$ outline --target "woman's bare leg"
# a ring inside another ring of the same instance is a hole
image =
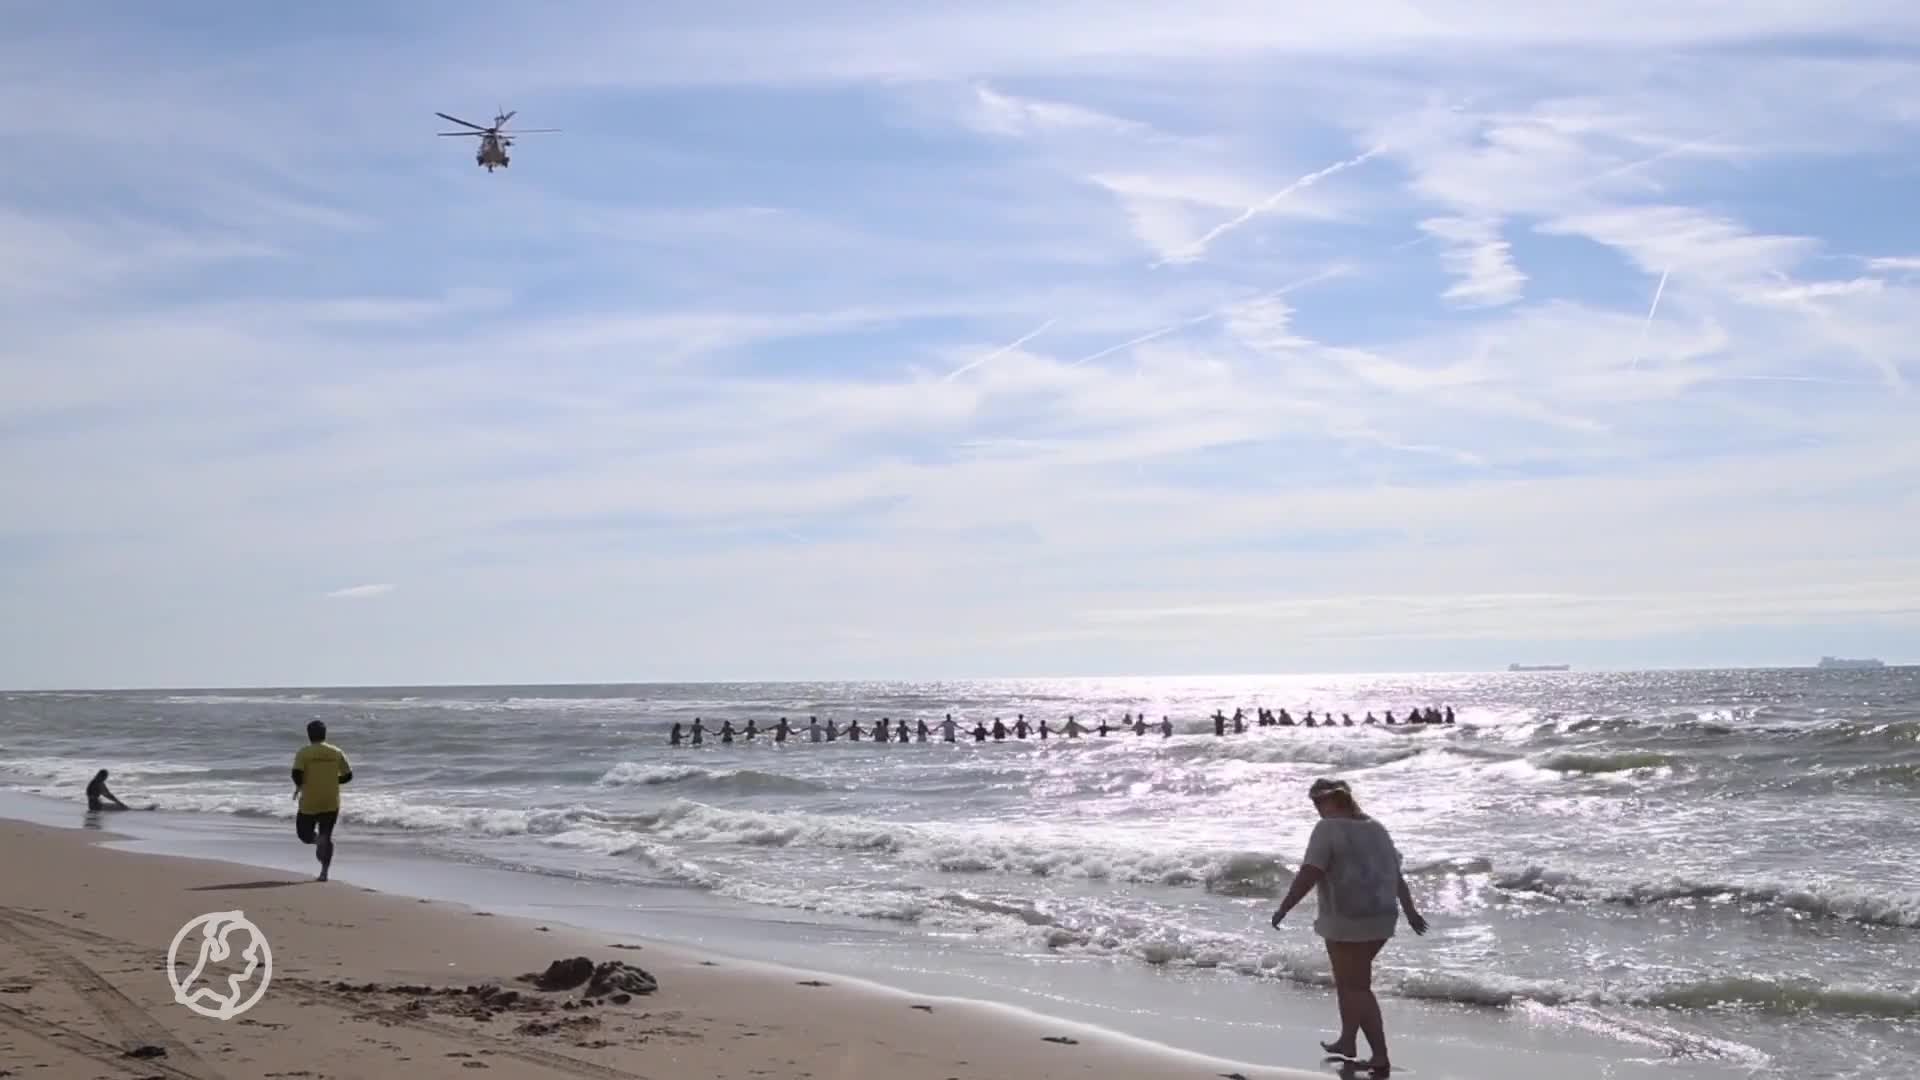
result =
[[[1355,1009],[1361,1030],[1365,1035],[1373,1052],[1369,1063],[1377,1073],[1391,1068],[1381,1008],[1372,988],[1372,970],[1374,960],[1385,944],[1385,940],[1363,944],[1360,958],[1361,980],[1355,992]]]
[[[1342,988],[1343,1026],[1350,1025],[1366,1036],[1374,1054],[1368,1063],[1376,1072],[1390,1069],[1390,1062],[1381,1010],[1371,985],[1372,963],[1386,942],[1382,940],[1370,942],[1328,942],[1329,955],[1334,967],[1336,986]],[[1342,1033],[1349,1054],[1357,1055],[1357,1048],[1349,1028]]]
[[[1341,1030],[1336,1040],[1320,1044],[1326,1052],[1350,1058],[1357,1054],[1357,1036],[1360,1030],[1358,1016],[1349,992],[1349,984],[1343,973],[1339,950],[1343,944],[1327,940],[1326,945],[1332,970]]]

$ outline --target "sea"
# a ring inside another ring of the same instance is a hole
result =
[[[1378,982],[1400,1066],[1418,1077],[1482,1076],[1488,1056],[1565,1077],[1920,1076],[1920,668],[834,683],[91,692],[0,694],[0,813],[81,826],[82,787],[98,767],[121,798],[157,813],[109,815],[108,827],[147,848],[312,871],[311,854],[292,838],[289,765],[309,720],[322,719],[355,766],[339,834],[338,878],[672,940],[929,993],[989,1000],[1241,1062],[1313,1066],[1334,1024],[1327,963],[1306,905],[1278,932],[1268,923],[1316,820],[1304,794],[1312,779],[1339,776],[1392,832],[1432,933],[1401,931],[1379,958]],[[961,720],[1173,718],[1177,733],[975,743],[773,742],[764,731],[779,720],[941,719]],[[1256,708],[1363,714],[1450,705],[1455,726],[1254,727]],[[704,747],[669,747],[668,727],[700,717],[710,733]],[[712,733],[725,721],[764,729],[758,740],[721,745]],[[1248,730],[1217,738],[1209,715],[1246,709]]]

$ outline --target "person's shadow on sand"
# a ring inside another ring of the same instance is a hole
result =
[[[261,889],[286,887],[309,884],[308,880],[260,880],[256,881],[209,885],[193,887],[188,890],[196,892],[211,891],[227,891]]]
[[[1376,1078],[1383,1080],[1393,1074],[1390,1070],[1376,1069],[1367,1062],[1341,1057],[1337,1055],[1330,1055],[1323,1059],[1323,1065],[1332,1069],[1341,1080],[1372,1080]]]

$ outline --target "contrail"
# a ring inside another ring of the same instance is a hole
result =
[[[1681,154],[1712,146],[1723,137],[1734,133],[1737,129],[1728,129],[1703,138],[1685,142],[1647,156],[1612,167],[1590,177],[1578,186],[1582,188]]]
[[[1663,270],[1655,291],[1646,320],[1643,324],[1642,332],[1630,370],[1637,370],[1642,356],[1647,338],[1671,270]]]
[[[1336,263],[1312,274],[1270,291],[1243,298],[1232,303],[1167,325],[1134,338],[1070,362],[1067,366],[1078,366],[1162,337],[1179,330],[1215,319],[1243,305],[1280,297],[1304,287],[1346,273],[1349,268],[1344,264]]]
[[[1012,342],[997,349],[954,370],[945,377],[944,381],[952,381],[961,375],[1017,348],[1043,333],[1058,320],[1050,317],[1038,327]]]
[[[1156,339],[1188,326],[1202,322],[1215,316],[1211,312],[1168,325],[1071,362],[1066,366],[1078,366]]]
[[[1161,259],[1152,264],[1156,268],[1172,261],[1186,262],[1195,260],[1202,256],[1209,245],[1227,232],[1239,227],[1260,214],[1271,210],[1288,197],[1332,175],[1363,163],[1383,152],[1386,147],[1376,146],[1353,158],[1335,163],[1320,170],[1303,176],[1260,202],[1248,208],[1235,218],[1216,226],[1176,255]]]

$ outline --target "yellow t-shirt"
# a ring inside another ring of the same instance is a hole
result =
[[[341,776],[351,772],[350,764],[344,753],[330,743],[322,742],[303,746],[295,755],[293,768],[303,771],[303,779],[300,791],[299,812],[306,814],[334,812],[339,810],[339,781]]]

